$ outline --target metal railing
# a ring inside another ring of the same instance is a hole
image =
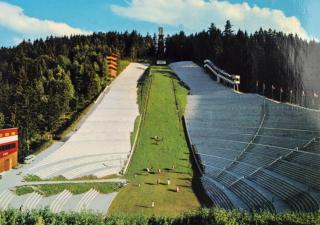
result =
[[[233,86],[234,89],[238,91],[239,89],[240,80],[240,76],[238,75],[231,75],[217,67],[211,60],[207,59],[205,60],[204,61],[204,68],[206,68],[214,74],[217,78],[217,82],[221,83],[219,82],[222,80],[227,83]]]

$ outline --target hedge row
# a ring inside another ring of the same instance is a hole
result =
[[[148,217],[141,215],[132,216],[121,214],[108,217],[98,214],[88,212],[74,213],[65,213],[53,214],[47,209],[35,211],[20,211],[15,209],[11,209],[4,211],[0,211],[0,225],[42,225],[46,224],[55,225],[87,225],[91,224],[98,225],[148,225],[196,225],[200,224],[209,225],[268,225],[316,225],[320,225],[320,213],[299,213],[273,214],[263,212],[259,212],[251,214],[237,211],[228,211],[217,208],[212,208],[210,209],[201,209],[187,213],[175,218],[155,216]]]

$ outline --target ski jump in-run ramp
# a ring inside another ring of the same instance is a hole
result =
[[[147,65],[136,63],[131,63],[112,83],[106,92],[102,93],[92,111],[81,125],[67,141],[57,150],[30,168],[28,173],[36,175],[43,179],[62,176],[68,179],[91,175],[99,178],[109,175],[119,173],[126,162],[131,151],[130,135],[134,128],[134,123],[139,113],[137,101],[137,84],[138,80],[147,69]]]

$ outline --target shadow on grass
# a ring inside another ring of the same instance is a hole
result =
[[[136,173],[136,175],[141,176],[148,176],[150,174],[146,173]]]
[[[153,208],[150,206],[143,205],[139,204],[134,205],[137,207],[144,208]]]
[[[189,159],[185,158],[180,158],[179,160],[183,161],[187,161]]]
[[[150,171],[149,174],[158,174],[158,172],[152,171]]]
[[[181,174],[185,174],[186,175],[190,173],[178,171],[174,171],[174,172],[171,173]]]
[[[144,184],[151,185],[158,185],[155,183],[147,182]]]
[[[184,187],[189,188],[193,186],[191,185],[179,185],[180,187]]]
[[[198,170],[195,168],[194,169],[194,174],[192,178],[191,184],[192,190],[193,190],[202,206],[203,207],[211,207],[213,206],[213,202],[211,201],[202,185],[200,178],[201,178],[201,174],[199,172],[195,172]],[[192,154],[190,154],[190,158],[192,158],[191,160],[193,161]],[[193,167],[196,167],[193,162]]]
[[[188,181],[192,181],[192,178],[178,178],[176,179]]]

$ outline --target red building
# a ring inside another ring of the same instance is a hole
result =
[[[0,130],[0,173],[4,171],[7,171],[11,169],[15,166],[17,165],[18,155],[18,128],[9,128],[11,129],[6,129]]]

